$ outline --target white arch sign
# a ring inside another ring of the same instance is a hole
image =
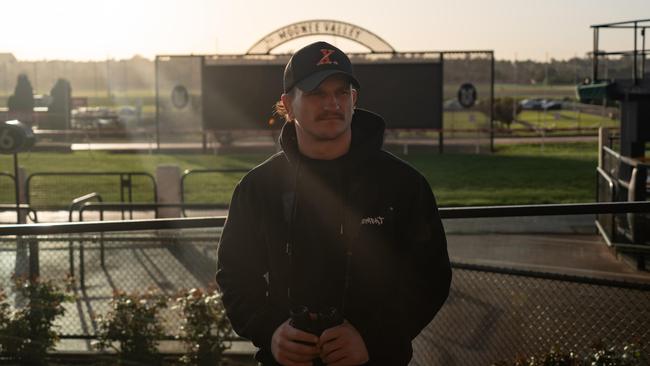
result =
[[[387,42],[375,34],[365,29],[352,24],[333,20],[311,20],[294,23],[280,28],[266,36],[252,46],[247,52],[247,54],[269,54],[271,50],[293,39],[315,35],[329,35],[336,36],[352,40],[368,48],[374,53],[379,53],[388,52],[393,53],[396,51]]]

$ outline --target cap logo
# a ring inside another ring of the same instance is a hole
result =
[[[316,65],[319,66],[319,65],[334,64],[338,64],[338,62],[330,60],[330,56],[335,52],[335,50],[329,49],[322,49],[320,50],[323,56],[320,60]]]

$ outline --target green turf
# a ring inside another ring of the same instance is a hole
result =
[[[543,148],[539,145],[518,145],[500,147],[498,153],[491,155],[446,154],[442,155],[426,154],[409,156],[408,160],[414,165],[427,177],[441,206],[461,206],[586,202],[593,201],[595,189],[595,170],[597,163],[596,144],[585,144],[565,145],[545,144]]]
[[[524,121],[528,123],[541,128],[554,129],[558,128],[565,129],[574,129],[585,128],[592,129],[600,127],[619,127],[619,122],[606,116],[583,113],[569,110],[559,110],[557,111],[523,111],[518,116],[518,120]],[[513,124],[512,129],[524,129],[525,126],[518,124]]]
[[[105,152],[76,152],[74,153],[30,153],[20,154],[19,159],[20,166],[24,168],[27,174],[50,172],[139,172],[155,175],[156,166],[170,164],[177,165],[181,169],[251,168],[265,159],[266,155],[236,155],[222,156],[191,154],[170,155],[166,154],[113,154]],[[121,201],[120,176],[91,176],[36,176],[30,181],[30,203],[37,208],[67,207],[72,199],[93,192],[99,193],[105,202],[117,202]],[[187,179],[188,202],[220,203],[228,203],[233,187],[242,175],[231,174],[210,180],[214,175],[200,176],[196,175]],[[148,177],[141,175],[133,176],[132,202],[153,202],[153,185]],[[0,203],[11,203],[14,197],[11,181],[6,176],[0,176]],[[11,156],[0,155],[0,171],[13,172]],[[128,191],[124,190],[125,200],[128,200]]]
[[[506,96],[518,98],[551,98],[555,99],[570,98],[576,98],[576,85],[555,85],[533,84],[517,84],[495,83],[494,89],[496,97],[504,97]]]
[[[493,205],[586,202],[593,201],[595,193],[595,170],[597,163],[597,148],[595,143],[551,144],[539,145],[513,145],[499,146],[497,152],[493,155],[416,153],[401,157],[409,161],[427,177],[441,206]],[[177,155],[113,154],[102,152],[77,152],[73,153],[30,153],[20,155],[20,163],[28,173],[69,171],[82,172],[102,172],[113,171],[154,173],[157,165],[174,164],[183,169],[249,168],[263,161],[267,156],[258,154],[221,156],[181,154]],[[105,201],[119,201],[119,177],[54,178],[36,177],[32,183],[32,199],[34,204],[42,207],[53,205],[67,206],[72,198],[91,192],[97,192],[103,195]],[[190,176],[186,182],[187,202],[226,203],[241,174],[212,174]],[[150,202],[152,198],[152,185],[146,177],[139,176],[134,178],[134,202]],[[10,203],[13,199],[13,191],[9,180],[0,175],[0,203]],[[11,171],[11,156],[1,155],[0,160],[0,171]]]

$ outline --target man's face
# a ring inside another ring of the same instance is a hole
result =
[[[341,139],[351,133],[350,127],[355,103],[357,98],[357,91],[351,88],[348,78],[341,74],[328,77],[315,89],[311,91],[303,91],[298,88],[292,93],[282,95],[282,101],[289,114],[289,119],[294,120],[297,134],[300,144],[316,143]]]

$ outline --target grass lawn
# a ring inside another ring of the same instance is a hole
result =
[[[523,111],[518,115],[518,119],[529,123],[539,127],[543,127],[552,129],[557,128],[586,128],[609,127],[619,127],[619,120],[614,120],[606,116],[583,113],[570,110],[559,110],[546,112],[540,111]],[[511,128],[516,129],[525,128],[521,125],[513,124]]]
[[[416,153],[401,157],[413,164],[427,177],[441,206],[456,206],[588,202],[593,201],[595,193],[595,170],[597,163],[597,146],[591,143],[555,144],[546,143],[543,148],[539,145],[518,145],[498,146],[498,151],[493,155]],[[103,152],[77,152],[73,153],[26,153],[19,156],[20,163],[28,173],[72,171],[77,172],[155,172],[156,166],[164,164],[175,164],[182,169],[250,168],[264,160],[266,155],[257,154],[224,156],[181,154],[176,155],[158,154],[114,154]],[[101,193],[105,201],[119,201],[119,177],[34,177],[31,187],[32,204],[38,206],[59,205],[66,207],[73,198],[91,192]],[[218,174],[195,175],[186,181],[187,202],[202,202],[206,203],[227,202],[234,186],[242,174]],[[144,177],[135,177],[134,182],[134,202],[151,202],[153,189],[149,180]],[[11,203],[13,199],[13,189],[8,178],[0,176],[0,203]],[[11,157],[3,154],[0,158],[0,171],[12,172]]]
[[[498,147],[497,153],[490,155],[449,154],[439,155],[410,155],[407,159],[427,177],[441,206],[463,206],[591,202],[595,194],[595,170],[597,163],[597,148],[595,144],[584,143],[572,144],[545,144],[543,151],[540,145],[508,145]]]
[[[502,97],[507,96],[519,98],[550,98],[561,99],[566,97],[571,98],[576,98],[576,85],[567,85],[521,84],[517,84],[495,83],[495,97]]]

